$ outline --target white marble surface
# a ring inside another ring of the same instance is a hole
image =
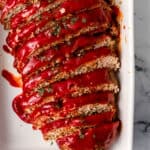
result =
[[[135,83],[135,118],[134,139],[134,150],[150,150],[150,0],[135,0],[135,14],[134,12],[135,20],[135,58],[136,62],[135,69],[136,69],[135,78],[136,82]]]

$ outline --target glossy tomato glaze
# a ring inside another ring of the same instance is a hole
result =
[[[39,96],[37,92],[32,91],[31,94],[32,92],[31,96],[24,96],[24,101],[29,104],[31,103],[32,105],[36,103],[46,96],[49,95],[49,96],[53,96],[55,94],[56,97],[61,97],[66,95],[70,95],[72,92],[76,92],[77,88],[88,87],[94,87],[103,84],[107,83],[111,83],[110,79],[109,78],[109,72],[105,69],[98,69],[100,70],[96,70],[96,71],[81,75],[78,78],[78,76],[72,79],[64,80],[66,81],[57,82],[51,85],[51,87],[54,89],[49,93],[46,89],[42,96]],[[101,80],[98,79],[102,78],[101,79]],[[40,98],[38,99],[37,96],[38,97]],[[37,100],[36,100],[37,97],[38,100]],[[90,82],[87,82],[88,81]],[[25,89],[24,90],[25,92]]]
[[[64,38],[63,35],[68,34],[75,32],[76,32],[81,28],[83,28],[89,26],[89,27],[94,25],[99,26],[98,21],[106,22],[106,17],[102,16],[100,16],[104,13],[100,13],[99,9],[95,9],[87,14],[87,13],[79,14],[77,21],[73,24],[68,21],[66,22],[67,26],[67,28],[66,30],[63,26],[59,26],[61,27],[61,31],[59,35],[60,36],[53,36],[52,33],[45,31],[39,34],[36,38],[32,38],[25,43],[22,47],[23,48],[18,49],[17,52],[16,61],[19,59],[19,61],[25,62],[27,61],[26,59],[29,55],[29,54],[33,52],[34,49],[37,49],[50,42],[54,43],[56,41],[61,40]],[[12,44],[11,48],[15,42],[11,36],[10,35],[10,39],[8,35],[8,43],[12,43]],[[18,40],[19,34],[19,33],[18,32],[17,36],[18,37],[14,36],[14,39]],[[22,31],[20,34],[27,33],[29,33],[25,31],[25,32],[21,30]],[[19,71],[20,69],[20,64],[18,67],[16,66],[18,69]],[[85,22],[81,21],[84,19],[87,21]],[[29,29],[27,26],[25,29]],[[31,33],[31,31],[28,32]],[[27,37],[24,35],[23,35],[23,36]],[[99,15],[98,13],[99,11]]]
[[[24,95],[17,97],[14,101],[14,108],[18,115],[19,111],[15,109],[17,109],[16,105],[18,105],[22,107],[35,106],[33,105],[41,103],[44,98],[44,97],[48,96],[52,95],[50,96],[56,95],[55,98],[60,98],[64,96],[70,95],[70,92],[75,92],[75,90],[73,89],[71,89],[71,87],[76,86],[81,87],[96,86],[97,84],[101,84],[107,82],[105,83],[109,83],[108,73],[107,70],[103,69],[105,70],[101,70],[93,72],[83,75],[80,76],[80,78],[78,77],[57,83],[56,82],[53,86],[53,90],[51,94],[49,94],[46,90],[44,94],[45,95],[39,96],[39,94],[37,93],[33,93],[31,96],[27,97]],[[102,80],[99,80],[99,78],[100,76]],[[88,80],[90,82],[85,82]],[[87,77],[87,80],[83,80],[86,79]]]
[[[66,58],[71,57],[76,51],[84,49],[84,47],[89,47],[96,43],[100,43],[100,40],[103,41],[106,39],[108,39],[108,36],[104,35],[100,36],[96,36],[98,37],[89,36],[87,37],[85,36],[81,36],[72,41],[66,45],[62,45],[61,47],[57,47],[60,49],[58,50],[55,48],[51,48],[48,50],[39,55],[39,57],[34,57],[30,59],[29,59],[28,63],[25,64],[22,71],[23,77],[28,77],[27,75],[30,73],[34,72],[39,68],[43,66],[45,66],[55,61],[59,60],[59,63],[64,63],[66,62]]]
[[[50,84],[42,85],[45,81],[50,83],[51,81],[57,74],[66,72],[67,73],[73,71],[82,65],[93,60],[103,57],[114,56],[115,53],[109,48],[107,46],[98,48],[92,47],[95,44],[100,42],[100,40],[106,40],[108,29],[111,26],[113,18],[115,20],[119,13],[119,9],[115,6],[107,7],[108,4],[101,0],[84,0],[80,1],[69,0],[65,1],[55,0],[50,2],[48,1],[43,1],[40,3],[30,1],[27,5],[26,0],[7,0],[1,16],[1,22],[5,24],[8,20],[11,30],[7,38],[7,45],[4,46],[4,50],[15,57],[14,65],[20,73],[22,77],[22,79],[15,76],[5,69],[2,74],[9,82],[12,86],[19,87],[23,87],[23,93],[15,98],[13,102],[13,109],[22,120],[28,123],[35,123],[40,117],[45,116],[49,118],[59,114],[61,119],[49,123],[44,119],[41,128],[43,135],[58,128],[68,127],[72,126],[81,128],[81,132],[72,134],[72,135],[57,139],[57,142],[60,147],[65,150],[69,149],[74,150],[94,150],[100,147],[106,150],[115,138],[118,132],[119,122],[113,122],[116,118],[116,110],[101,113],[83,117],[79,116],[74,118],[66,119],[68,113],[88,104],[106,104],[115,106],[115,93],[107,91],[78,96],[73,99],[72,94],[78,92],[78,88],[94,88],[97,86],[104,84],[111,84],[109,72],[111,71],[107,69],[99,69],[67,79],[63,81],[56,81]],[[23,9],[13,15],[11,13],[23,3]],[[51,97],[53,102],[44,102],[46,97]],[[80,50],[87,49],[88,49],[86,53],[80,54]],[[106,32],[103,35],[93,36],[93,34],[102,33]],[[29,112],[27,111],[31,106],[33,110]],[[91,28],[91,30],[86,31],[87,28]],[[85,128],[85,126],[90,126],[90,128]],[[53,63],[57,61],[57,65]]]
[[[21,76],[16,76],[8,71],[7,70],[3,70],[2,72],[2,76],[8,81],[9,81],[10,85],[12,85],[12,86],[21,88],[22,86],[22,81]]]
[[[119,122],[115,122],[117,123],[105,124],[103,126],[103,124],[95,128],[91,128],[83,131],[84,138],[81,134],[79,137],[79,133],[77,133],[73,135],[62,138],[57,140],[58,146],[59,144],[61,148],[65,150],[65,148],[71,148],[71,150],[83,150],[84,147],[84,150],[94,150],[100,146],[104,148],[102,149],[108,149],[111,142],[112,143],[113,141],[116,137],[117,129],[119,125]]]
[[[54,36],[50,34],[50,29],[44,31],[41,35],[46,34],[47,38],[51,41],[49,42],[55,42],[56,40],[60,40],[63,36],[63,35],[72,33],[77,31],[78,30],[87,26],[90,26],[95,23],[94,22],[98,24],[100,27],[100,23],[102,23],[108,20],[110,20],[109,15],[108,18],[104,17],[102,11],[104,11],[100,8],[98,8],[93,10],[86,12],[88,13],[83,12],[79,13],[76,17],[77,19],[75,23],[72,23],[72,19],[67,20],[62,22],[63,23],[60,27],[62,28],[61,33],[60,32],[59,37],[54,37]],[[30,37],[30,34],[38,29],[42,28],[43,26],[44,25],[49,22],[48,18],[47,20],[43,19],[44,20],[39,23],[38,24],[34,23],[27,25],[21,29],[21,32],[16,31],[16,35],[14,31],[12,34],[10,33],[7,39],[7,43],[8,43],[10,47],[15,48],[18,43],[18,41],[22,40],[24,37]],[[87,21],[85,23],[83,20],[83,19]],[[56,25],[55,22],[54,25]],[[25,39],[27,40],[29,38]],[[65,23],[65,27],[64,25]],[[53,32],[52,30],[51,32]],[[21,42],[20,44],[22,44]],[[39,42],[40,44],[40,41]]]
[[[101,114],[97,114],[92,116],[87,116],[83,118],[81,117],[77,117],[73,119],[58,120],[51,123],[47,124],[44,126],[43,126],[41,130],[42,130],[43,134],[45,134],[53,130],[57,130],[57,129],[62,127],[63,128],[71,126],[75,127],[79,127],[81,128],[85,126],[90,126],[94,127],[103,123],[107,123],[113,120],[113,118],[115,114],[115,112],[105,112]]]
[[[92,7],[90,6],[96,7],[100,6],[100,0],[87,0],[86,3],[83,1],[77,0],[75,1],[71,0],[67,0],[69,1],[65,1],[61,4],[60,4],[59,8],[58,8],[51,13],[45,12],[42,14],[41,14],[43,18],[46,17],[46,19],[61,19],[62,17],[67,15],[68,14],[72,14],[72,13],[80,11],[84,9],[88,9]],[[33,15],[36,11],[38,9],[39,9],[44,6],[47,6],[47,2],[43,2],[43,0],[40,6],[39,5],[35,5],[27,7],[24,11],[19,13],[11,19],[11,28],[16,28],[18,25],[19,24],[23,22],[24,23],[28,22],[27,21],[27,17],[29,17]],[[80,6],[79,4],[80,2]]]
[[[63,66],[59,67],[58,67],[54,70],[50,70],[50,67],[43,71],[39,74],[34,76],[33,78],[33,76],[25,81],[24,79],[25,85],[24,83],[24,88],[29,89],[27,88],[31,89],[35,87],[45,79],[51,81],[51,83],[54,83],[50,80],[59,73],[65,73],[70,72],[70,73],[74,71],[82,65],[83,65],[93,60],[93,61],[99,58],[100,58],[113,55],[111,52],[111,50],[106,48],[101,48],[87,54],[82,57],[74,58],[67,61],[64,61]],[[42,63],[46,63],[46,62],[36,63],[36,60],[30,60],[33,61],[28,67],[28,69],[33,68],[32,65],[33,67],[32,63],[38,64],[36,65],[39,67],[41,67],[45,65]],[[37,70],[33,69],[29,72],[34,72]],[[36,69],[38,69],[37,67]],[[47,65],[48,67],[48,64]]]
[[[81,29],[88,26],[89,27],[95,25],[93,26],[99,27],[101,26],[101,22],[105,22],[104,19],[106,19],[102,17],[99,9],[97,9],[92,11],[91,11],[87,13],[82,13],[78,15],[78,20],[73,24],[72,24],[69,19],[66,23],[68,28],[66,30],[63,26],[59,26],[61,27],[61,30],[58,36],[54,36],[53,33],[53,31],[49,29],[44,32],[40,33],[40,34],[33,38],[32,38],[25,43],[17,52],[17,56],[15,57],[18,57],[20,61],[24,61],[24,57],[25,58],[36,49],[37,49],[42,46],[47,44],[48,43],[53,43],[60,40],[65,39],[66,36],[70,34],[74,34],[80,30]],[[82,20],[83,18],[87,20],[86,22],[82,22]],[[15,43],[13,40],[11,43]],[[9,45],[12,47],[14,46]],[[103,32],[103,29],[102,30]],[[12,41],[12,38],[11,39]]]
[[[74,98],[67,98],[69,97],[64,98],[62,103],[60,105],[56,105],[56,103],[50,102],[52,103],[48,103],[40,107],[34,111],[33,112],[31,116],[34,122],[38,117],[44,116],[48,116],[51,117],[56,115],[54,114],[59,114],[60,117],[63,118],[69,113],[67,112],[72,112],[79,108],[88,104],[94,104],[92,103],[103,104],[114,104],[114,97],[113,93],[109,92],[105,92],[101,93],[97,93],[89,95],[85,95],[80,97]]]

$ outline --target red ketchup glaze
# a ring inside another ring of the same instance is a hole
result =
[[[29,106],[29,105],[32,106],[36,104],[37,103],[42,100],[42,98],[38,93],[34,93],[34,94],[28,97],[28,99],[24,94],[23,97],[22,101],[20,101],[20,106],[21,104],[23,108]]]
[[[16,76],[8,71],[7,70],[3,70],[2,73],[2,75],[10,84],[11,85],[15,87],[21,88],[22,86],[22,80],[21,76]]]
[[[2,23],[3,22],[9,11],[15,7],[15,6],[19,4],[24,3],[27,1],[25,0],[6,0],[4,9],[2,10],[1,19]]]
[[[31,39],[32,35],[31,37],[32,33],[34,33],[37,29],[38,27],[39,29],[43,27],[48,21],[44,19],[42,21],[36,24],[37,23],[32,22],[25,25],[19,28],[19,31],[14,29],[13,32],[10,32],[8,37],[7,38],[7,43],[10,47],[15,48],[19,44],[23,45],[23,44],[26,40]]]
[[[81,127],[81,128],[85,126],[97,126],[105,122],[105,123],[108,122],[112,121],[112,120],[114,117],[115,113],[113,112],[105,112],[103,113],[90,116],[88,116],[81,118],[83,117],[78,117],[71,119],[58,120],[51,123],[47,124],[41,128],[42,133],[45,134],[48,132],[50,132],[52,130],[59,128],[72,126],[77,127]]]
[[[42,80],[44,83],[44,80],[48,80],[53,77],[53,76],[59,72],[59,69],[56,68],[56,69],[52,71],[52,69],[51,71],[49,67],[48,69],[47,69],[36,76],[30,78],[32,79],[28,79],[25,83],[24,81],[24,86],[23,87],[24,91],[27,91],[31,89],[36,87],[39,83],[41,83]]]
[[[26,81],[24,81],[23,89],[26,91],[34,88],[41,82],[39,81],[47,80],[51,77],[56,73],[58,73],[58,70],[50,71],[52,70],[48,69],[40,73],[35,76],[30,78]]]
[[[18,115],[20,119],[27,123],[31,123],[31,119],[30,115],[25,113],[21,105],[21,101],[23,100],[23,95],[18,95],[13,101],[12,105],[14,112]]]
[[[101,92],[97,93],[89,94],[78,97],[73,98],[67,97],[66,96],[63,100],[63,106],[64,104],[66,108],[70,106],[75,105],[79,106],[79,104],[83,105],[84,104],[91,103],[94,98],[95,103],[96,102],[99,102],[103,104],[104,103],[109,103],[114,104],[114,99],[115,101],[114,96],[115,95],[111,92]]]
[[[33,73],[33,71],[37,71],[36,70],[37,69],[45,64],[46,63],[42,62],[43,61],[35,57],[34,57],[29,60],[29,61],[24,67],[22,71],[23,76],[26,76],[29,72]],[[35,70],[34,70],[32,69],[36,68]]]
[[[36,37],[33,38],[28,41],[17,51],[16,56],[20,61],[22,61],[26,60],[26,58],[30,53],[39,48],[40,48],[40,46],[50,43],[52,41],[49,41],[48,37],[47,37],[42,33],[40,34]]]
[[[115,16],[114,15],[115,18],[118,17],[122,17],[122,14],[118,6],[113,6],[112,9],[112,11]],[[120,18],[118,18],[118,19],[119,19]]]
[[[72,13],[73,13],[80,10],[80,11],[84,9],[88,9],[95,6],[100,5],[101,2],[98,0],[83,0],[79,2],[79,0],[77,1],[69,0],[64,2],[55,10],[54,11],[52,14],[52,15],[47,12],[42,13],[41,16],[42,17],[51,17],[48,19],[57,19],[62,17],[67,14]],[[32,16],[36,11],[36,9],[41,9],[42,7],[44,8],[42,4],[38,5],[30,6],[26,8],[23,12],[21,12],[13,17],[11,20],[11,28],[16,28],[18,24],[19,24],[23,22],[25,23],[25,22],[27,18],[28,17]],[[45,3],[46,4],[49,4],[46,2],[45,1],[44,7],[45,5],[46,7]],[[41,3],[43,3],[42,1]]]
[[[17,14],[12,18],[11,19],[11,28],[14,29],[19,26],[17,25],[22,23],[26,24],[25,25],[29,23],[29,19],[28,21],[29,17],[30,19],[30,21],[35,22],[36,22],[37,17],[36,19],[36,17],[33,17],[39,10],[39,9],[43,10],[47,8],[46,7],[52,2],[44,1],[40,1],[40,3],[36,3],[33,5],[29,6],[21,12]],[[51,14],[53,13],[50,10],[46,12],[45,11],[41,14],[40,15],[42,19],[45,17],[48,19],[53,19]],[[46,16],[42,15],[46,13],[47,14]],[[32,17],[34,18],[32,19],[31,19]]]
[[[59,51],[55,50],[51,49],[48,54],[48,51],[47,54],[44,55],[42,59],[42,57],[40,58],[36,57],[32,57],[29,61],[29,62],[26,63],[22,70],[23,79],[24,78],[28,78],[28,76],[27,75],[31,73],[35,73],[38,69],[42,67],[47,67],[48,65],[50,69],[52,67],[52,63],[59,59],[59,61],[62,61],[64,56],[61,56],[61,53],[59,54],[58,55]],[[58,57],[55,59],[52,58],[55,56],[56,52],[57,51]]]
[[[78,1],[69,0],[71,1],[67,1],[63,3],[62,4],[59,8],[55,10],[53,14],[52,13],[48,13],[48,12],[44,15],[46,16],[41,15],[42,19],[39,25],[36,25],[36,23],[33,24],[37,27],[33,29],[35,30],[31,30],[34,32],[36,29],[37,28],[39,28],[44,27],[42,26],[46,24],[46,23],[47,22],[49,22],[49,20],[54,20],[59,18],[67,14],[75,12],[80,10],[81,11],[82,9],[91,8],[94,4],[94,6],[96,5],[100,5],[100,1],[98,0],[93,0],[95,1],[89,0],[85,0],[87,1],[83,0],[83,1],[79,3]],[[37,10],[43,6],[36,6],[38,7],[33,7],[29,8],[31,7],[25,9],[24,12],[22,12],[18,14],[13,18],[11,22],[12,22],[12,23],[13,28],[17,28],[15,27],[17,26],[19,21],[21,22],[25,21],[24,19],[29,17],[29,16],[34,14],[36,10],[37,8]],[[26,37],[27,36],[26,34],[22,34],[22,36],[21,35],[17,33],[18,35],[18,39],[20,38],[22,40],[21,36],[22,37]],[[11,36],[14,40],[15,42],[15,38],[12,36]],[[28,28],[25,24],[25,29]],[[12,45],[11,42],[7,42],[11,45]],[[23,29],[20,30],[24,33]],[[28,32],[28,34],[30,33],[31,35],[31,32]],[[46,17],[46,21],[47,20],[45,23],[45,19]],[[101,14],[103,14],[102,11]],[[17,39],[16,43],[18,41]],[[110,18],[109,16],[108,18]],[[43,21],[44,23],[42,23]],[[15,43],[14,41],[13,43]],[[106,16],[105,17],[106,19]]]
[[[71,59],[70,60],[65,62],[63,67],[62,71],[68,71],[73,70],[80,66],[81,64],[85,64],[85,63],[96,59],[101,57],[111,55],[111,50],[107,48],[100,48],[96,49],[96,50],[86,54],[85,56],[77,58]]]
[[[7,0],[1,0],[0,3],[0,10],[2,10],[4,8],[6,1]]]
[[[53,89],[51,93],[49,93],[46,91],[45,90],[42,96],[42,97],[49,96],[53,96],[60,97],[70,95],[71,93],[76,91],[76,87],[82,88],[85,87],[94,87],[98,85],[110,83],[109,74],[108,70],[106,69],[101,69],[85,74],[72,78],[74,79],[69,79],[65,81],[62,81],[58,83],[55,83],[52,85],[51,86]],[[29,99],[32,99],[33,97],[37,97],[36,95],[38,95],[38,97],[41,97],[39,95],[38,93],[33,91],[33,94],[29,97],[24,97],[25,101],[32,101]],[[24,90],[24,94],[26,90],[27,91],[29,90],[24,89]],[[43,98],[40,98],[38,99],[40,100]]]
[[[78,108],[79,108],[85,105],[97,103],[98,104],[108,104],[106,103],[110,104],[108,97],[105,99],[100,97],[96,99],[97,98],[92,97],[94,98],[84,99],[82,96],[80,99],[76,99],[67,103],[64,103],[64,107],[62,113],[61,111],[61,116],[65,117],[68,113],[69,112],[70,112],[77,109]]]
[[[95,150],[95,147],[96,143],[93,139],[92,130],[90,133],[90,131],[86,133],[84,133],[84,138],[83,140],[81,136],[81,139],[79,133],[75,133],[69,136],[57,139],[57,141],[56,141],[60,148],[60,149],[64,147],[68,147],[72,150],[83,150],[84,147],[84,150]]]
[[[76,51],[76,50],[81,49],[87,46],[93,45],[94,44],[101,39],[102,41],[107,37],[105,35],[101,36],[96,36],[98,37],[90,36],[80,36],[75,39],[72,41],[71,41],[70,45],[61,45],[60,49],[58,46],[58,50],[52,48],[44,52],[38,57],[40,57],[44,56],[45,59],[41,59],[33,58],[29,59],[29,60],[24,66],[22,72],[23,76],[27,77],[26,76],[28,73],[33,72],[39,68],[40,67],[48,65],[49,63],[54,61],[58,59],[60,60],[60,63],[62,63],[64,59],[65,62],[66,57],[68,57]],[[46,59],[47,58],[49,59]]]
[[[49,21],[47,18],[43,18],[45,19],[41,19],[43,20],[39,22],[38,23],[34,22],[29,23],[21,27],[17,30],[14,29],[13,32],[10,32],[7,38],[7,43],[10,47],[15,48],[17,45],[18,47],[18,44],[22,45],[26,42],[24,41],[31,39],[32,35],[32,33],[36,33],[35,35],[37,35],[36,30],[37,32],[38,28],[39,30],[45,26]],[[37,8],[36,9],[37,11]]]
[[[104,69],[100,69],[89,73],[78,76],[72,79],[68,79],[67,81],[63,81],[58,83],[56,83],[52,85],[54,93],[59,96],[61,97],[66,95],[70,95],[70,93],[75,92],[76,87],[81,87],[79,88],[87,87],[91,87],[99,85],[106,83],[110,83],[109,75],[108,70]]]
[[[94,87],[103,84],[107,83],[106,84],[111,82],[109,78],[109,71],[106,69],[100,69],[89,73],[74,77],[73,79],[69,79],[65,81],[57,82],[51,85],[51,86],[53,89],[51,93],[49,93],[46,91],[45,90],[42,96],[52,96],[56,95],[58,97],[67,96],[65,95],[70,95],[71,93],[76,91],[76,87],[82,88],[85,87]],[[30,96],[33,97],[38,94],[37,92],[33,91],[33,94]],[[23,89],[24,92],[29,92],[29,89]],[[25,98],[27,101],[31,99],[28,97]],[[31,92],[31,89],[30,90]]]
[[[7,46],[8,45],[3,45],[3,50],[8,53],[12,55],[13,55],[13,53],[12,49]]]
[[[79,134],[80,133],[75,133],[75,134],[58,139],[57,142],[60,148],[64,146],[64,145],[68,147],[72,150],[83,150],[84,147],[84,150],[95,150],[96,145],[97,146],[99,147],[99,146],[105,149],[108,149],[113,141],[114,141],[117,135],[118,131],[118,129],[120,122],[115,122],[117,123],[112,123],[101,125],[95,128],[91,128],[84,131],[83,132],[83,137],[81,138]]]
[[[33,88],[39,84],[39,82],[41,82],[45,80],[49,80],[53,77],[58,73],[63,72],[68,72],[75,71],[75,69],[77,69],[80,65],[84,65],[84,64],[89,62],[90,61],[100,58],[104,56],[112,55],[111,50],[107,48],[100,48],[96,50],[86,54],[86,55],[82,57],[74,58],[64,62],[62,67],[56,67],[54,71],[50,70],[50,67],[38,75],[35,76],[30,78],[26,81],[24,81],[24,88],[29,88],[29,89]],[[44,63],[46,62],[41,63],[37,61],[36,62],[36,63],[32,62],[32,58],[30,62],[29,65],[31,66],[27,66],[28,68],[29,69],[37,65],[36,64],[37,62],[37,64],[38,68],[40,66],[45,66]],[[58,59],[61,60],[61,59],[62,58]],[[33,72],[33,70],[30,71]],[[34,71],[36,71],[35,69]]]
[[[91,7],[96,5],[100,5],[101,1],[100,3],[100,0],[81,0],[83,1],[79,0],[75,0],[77,1],[71,0],[67,0],[69,1],[66,1],[60,5],[60,7],[54,11],[53,16],[56,18],[60,18],[67,14],[77,12],[80,10],[87,9],[91,8]]]
[[[63,101],[63,105],[62,103],[63,108],[55,109],[54,108],[53,115],[58,112],[62,117],[66,116],[68,113],[69,112],[70,112],[84,105],[89,104],[95,103],[104,104],[108,103],[110,104],[114,104],[114,94],[110,92],[101,92],[103,93],[98,93],[87,95],[82,96],[75,98],[64,98]],[[50,112],[52,116],[52,110],[48,108],[50,107],[50,108],[55,104],[53,103],[49,103],[47,104],[46,104],[40,107],[33,112],[32,117],[34,121],[37,117],[43,116],[41,115],[50,116]],[[57,105],[57,101],[55,105],[56,107]],[[59,112],[60,110],[60,114]]]
[[[25,58],[29,56],[28,55],[37,49],[43,46],[49,44],[47,43],[52,43],[57,41],[58,40],[64,39],[64,36],[75,33],[82,28],[89,26],[93,26],[94,24],[98,25],[102,25],[100,24],[105,23],[106,17],[102,16],[102,15],[99,9],[96,9],[87,13],[82,13],[77,16],[77,18],[78,18],[74,24],[72,24],[70,20],[67,23],[68,29],[65,29],[62,25],[59,35],[55,36],[52,35],[52,32],[54,31],[48,30],[40,34],[36,37],[33,38],[28,41],[18,50],[17,54],[17,58],[21,60],[19,61],[24,61]],[[82,19],[88,20],[86,22],[82,22]]]
[[[111,83],[110,74],[108,69],[100,69],[77,76],[71,76],[69,79],[51,83],[51,81],[58,73],[71,73],[81,66],[89,62],[105,56],[110,56],[114,55],[111,50],[105,47],[101,48],[95,48],[79,57],[77,57],[77,52],[84,48],[95,44],[106,36],[93,36],[94,33],[101,33],[105,31],[109,33],[109,26],[115,22],[111,19],[116,19],[119,13],[119,9],[114,6],[107,6],[107,3],[101,0],[60,0],[58,6],[55,5],[52,11],[48,8],[50,3],[55,1],[42,1],[38,3],[29,1],[27,5],[27,0],[7,0],[2,13],[1,21],[6,25],[7,21],[11,29],[7,38],[7,43],[9,47],[4,46],[4,50],[15,57],[14,65],[23,78],[16,77],[11,73],[3,69],[2,76],[8,80],[10,84],[16,87],[23,87],[23,93],[15,98],[12,105],[14,110],[19,117],[24,121],[33,124],[34,129],[38,129],[36,121],[41,121],[41,127],[39,127],[43,134],[46,134],[52,130],[63,127],[76,127],[81,129],[81,133],[75,132],[74,134],[57,139],[57,142],[60,147],[66,146],[72,150],[94,150],[100,146],[104,149],[107,149],[116,137],[120,122],[113,123],[116,116],[115,95],[113,92],[97,92],[96,87],[103,84],[107,84]],[[108,112],[103,112],[100,114],[93,114],[90,116],[76,116],[78,117],[68,119],[69,112],[73,113],[83,106],[88,105],[89,104],[105,104],[112,105],[113,109]],[[91,89],[92,93],[86,95],[75,97],[71,94],[76,94],[80,88],[87,88]],[[18,12],[14,15],[10,15],[15,7],[17,12],[19,4],[23,5],[23,9]],[[40,54],[32,57],[38,49],[42,49]],[[82,32],[90,27],[94,27],[92,31]],[[67,19],[61,17],[72,15],[74,16]],[[42,83],[50,84],[39,88]],[[52,27],[51,23],[57,23]],[[67,38],[69,38],[70,42],[66,42]],[[46,67],[41,71],[39,70],[43,67]],[[81,127],[91,126],[88,128],[83,128]],[[56,121],[51,121],[53,120],[56,116]],[[85,9],[93,9],[87,11]],[[77,33],[81,33],[80,37]],[[58,46],[58,50],[56,50],[56,46]],[[52,46],[56,44],[53,48]]]
[[[21,43],[18,43],[21,38],[23,39],[25,36],[27,38],[32,32],[33,31],[36,29],[36,25],[33,23],[29,24],[28,25],[24,27],[24,25],[20,30],[19,34],[18,36],[18,31],[16,32],[12,31],[14,32],[9,32],[9,33],[6,40],[8,45],[15,50],[17,48],[14,48],[20,44]]]
[[[39,2],[38,4],[29,6],[25,9],[19,13],[15,15],[15,16],[11,18],[11,29],[13,29],[17,28],[19,24],[25,23],[25,19],[28,19],[29,16],[34,15],[39,8],[40,7]]]

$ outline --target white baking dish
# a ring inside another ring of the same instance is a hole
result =
[[[123,15],[122,31],[121,46],[122,51],[121,52],[121,56],[122,66],[120,71],[120,75],[121,89],[119,101],[120,114],[120,118],[122,121],[122,128],[120,136],[112,148],[112,150],[132,150],[132,145],[133,125],[133,121],[134,87],[134,61],[133,38],[133,0],[121,0],[123,1],[117,0],[117,3],[120,7],[122,11]],[[14,88],[9,85],[5,79],[0,76],[0,150],[49,150],[58,150],[57,146],[54,144],[52,147],[50,143],[45,143],[42,138],[41,134],[36,131],[33,131],[30,125],[23,123],[16,115],[13,111],[11,106],[12,100],[20,91],[20,90]],[[5,35],[6,33],[2,31],[2,26],[0,26],[0,72],[4,68],[14,72],[12,65],[13,60],[9,55],[2,52],[2,46],[5,42]]]

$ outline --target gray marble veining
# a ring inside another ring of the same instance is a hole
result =
[[[135,112],[134,141],[134,150],[150,150],[150,0],[135,0],[135,11],[134,15],[135,21],[135,71],[136,69],[135,76]]]

